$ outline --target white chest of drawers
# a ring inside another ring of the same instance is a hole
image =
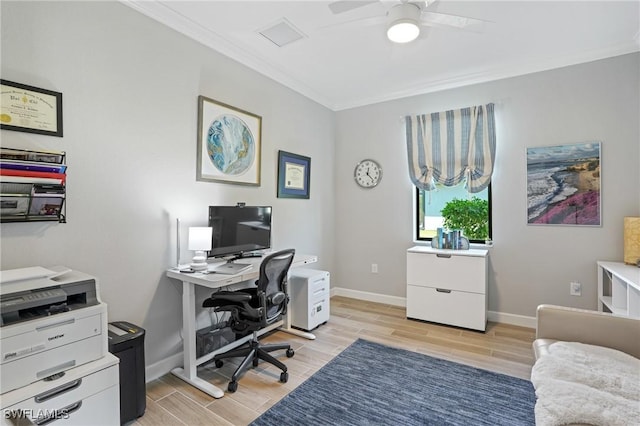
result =
[[[407,250],[407,317],[411,318],[483,331],[486,329],[488,297],[488,251],[480,249],[460,250],[444,250],[421,246],[416,246]]]

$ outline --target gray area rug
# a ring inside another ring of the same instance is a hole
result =
[[[346,349],[297,388],[254,421],[253,426],[312,425],[491,425],[535,425],[534,415],[535,395],[532,384],[528,381],[436,358],[359,339]]]

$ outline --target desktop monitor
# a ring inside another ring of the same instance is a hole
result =
[[[212,248],[208,253],[208,257],[214,257],[233,256],[240,259],[246,253],[267,249],[271,247],[271,222],[272,206],[237,206],[210,206],[208,226],[212,228]]]

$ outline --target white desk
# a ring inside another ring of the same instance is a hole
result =
[[[170,269],[166,272],[168,277],[182,281],[183,287],[182,303],[183,307],[183,348],[184,367],[172,370],[173,374],[195,387],[216,398],[224,397],[224,391],[197,376],[197,366],[212,359],[216,355],[243,344],[251,339],[251,335],[246,336],[201,357],[196,359],[195,285],[215,289],[238,283],[255,280],[259,277],[259,268],[263,258],[246,258],[238,260],[239,263],[251,263],[253,267],[238,274],[228,275],[213,273],[181,273],[175,268]],[[290,328],[290,310],[288,309],[284,319],[260,330],[257,334],[261,335],[278,327],[283,331],[310,339],[316,339],[313,334]],[[317,256],[296,254],[292,263],[292,267],[313,263],[317,261]]]

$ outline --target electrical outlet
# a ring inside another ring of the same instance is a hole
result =
[[[581,296],[581,283],[577,282],[571,282],[570,285],[570,295],[577,296]]]
[[[371,264],[371,272],[374,273],[378,273],[378,265],[376,263],[372,263],[374,264]]]

